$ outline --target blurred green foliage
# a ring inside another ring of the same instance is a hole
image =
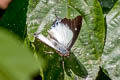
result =
[[[35,59],[34,55],[31,52],[27,47],[28,46],[24,46],[24,44],[14,35],[12,34],[14,33],[9,32],[9,31],[2,28],[0,28],[0,80],[32,80],[32,76],[39,70],[39,66],[41,66]]]
[[[9,5],[8,9],[7,9],[2,17],[2,19],[0,19],[0,26],[1,26],[8,29],[16,34],[22,39],[24,39],[26,35],[27,31],[25,30],[27,30],[26,21],[26,16],[28,15],[26,15],[28,3],[28,0],[13,0],[11,4]]]

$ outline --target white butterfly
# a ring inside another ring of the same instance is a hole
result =
[[[54,25],[52,25],[50,30],[48,30],[48,34],[49,38],[46,37],[41,34],[40,33],[35,35],[35,37],[50,47],[56,50],[59,55],[62,56],[68,56],[71,48],[73,45],[78,36],[79,32],[81,28],[82,21],[82,17],[81,16],[77,16],[76,18],[71,20],[69,19],[63,18],[65,19],[58,19],[52,24]]]

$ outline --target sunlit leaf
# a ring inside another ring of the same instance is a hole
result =
[[[105,33],[104,17],[103,15],[101,7],[98,1],[96,0],[72,0],[74,1],[70,0],[72,1],[71,3],[71,7],[75,9],[80,13],[82,14],[84,18],[83,22],[82,26],[83,25],[78,39],[75,44],[73,48],[73,50],[76,56],[79,58],[81,63],[85,66],[87,70],[89,75],[88,75],[87,79],[91,80],[95,79],[99,70],[100,60],[101,55],[102,55],[104,43]]]
[[[72,50],[80,62],[84,65],[87,70],[89,75],[88,75],[87,79],[93,80],[96,77],[99,70],[100,57],[101,57],[103,49],[104,44],[105,30],[104,21],[104,17],[102,12],[102,8],[100,6],[99,2],[96,0],[41,0],[37,3],[36,7],[31,9],[29,6],[28,13],[27,21],[28,29],[28,35],[33,35],[34,32],[40,32],[46,36],[47,35],[47,31],[50,27],[51,25],[55,20],[57,15],[58,18],[64,18],[66,17],[71,19],[76,17],[78,15],[82,15],[83,17],[83,23],[82,28],[80,32],[80,34],[75,44],[72,49]],[[45,46],[40,44],[39,46],[39,50],[40,48],[39,54],[45,54],[45,52],[43,51],[51,52],[52,49],[48,49],[44,47]],[[47,59],[44,56],[45,60]],[[84,80],[82,77],[81,80]],[[31,4],[29,5],[32,5],[32,1]],[[36,48],[38,49],[37,46]],[[54,58],[56,58],[55,56]],[[74,63],[73,64],[74,66]]]
[[[120,80],[120,0],[117,1],[117,2],[112,9],[107,15],[106,18],[107,26],[107,30],[106,41],[104,49],[104,53],[102,57],[102,65],[104,69],[106,69],[109,75],[112,80]]]

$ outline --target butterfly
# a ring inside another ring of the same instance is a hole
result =
[[[81,28],[82,22],[82,16],[77,16],[76,18],[72,19],[62,18],[64,19],[56,19],[51,26],[51,29],[48,30],[48,36],[50,37],[46,37],[40,33],[34,34],[35,38],[36,38],[48,46],[56,50],[57,53],[61,56],[68,56],[70,55],[70,51],[77,38]]]

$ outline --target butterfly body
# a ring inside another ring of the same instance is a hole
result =
[[[76,18],[71,20],[72,19],[63,18],[65,19],[58,19],[52,24],[54,25],[52,25],[50,30],[48,30],[48,34],[49,38],[44,37],[42,34],[38,34],[34,36],[37,38],[44,43],[50,47],[56,50],[57,53],[61,56],[68,56],[71,48],[72,47],[74,43],[77,38],[78,35],[81,28],[82,18],[81,16],[77,16]]]

